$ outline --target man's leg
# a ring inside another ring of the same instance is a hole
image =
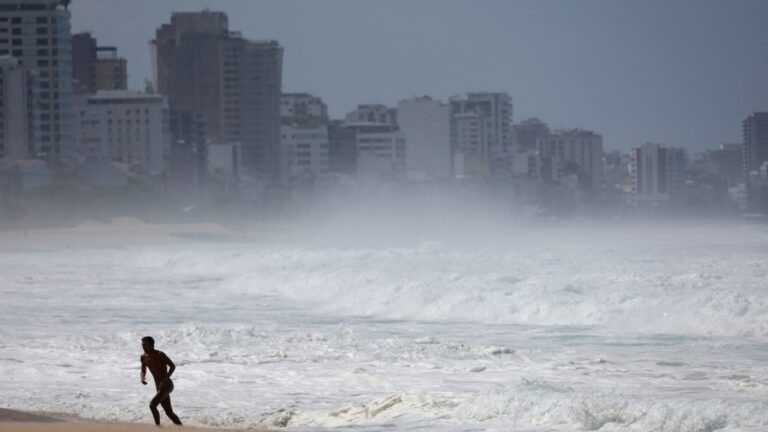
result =
[[[169,392],[164,390],[160,390],[152,399],[149,406],[153,416],[156,425],[160,425],[160,415],[157,409],[157,405],[161,403],[165,400],[169,398]]]
[[[161,401],[161,405],[163,408],[167,416],[171,419],[174,424],[178,425],[182,425],[182,423],[176,414],[174,413],[172,408],[170,395]]]

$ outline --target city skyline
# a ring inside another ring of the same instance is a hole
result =
[[[449,88],[446,96],[425,91],[422,96],[396,95],[396,102],[360,97],[359,92],[388,92],[387,79],[421,63],[404,61],[388,63],[389,55],[419,43],[389,41],[389,50],[375,50],[376,31],[346,29],[345,34],[360,37],[310,53],[323,57],[314,63],[349,70],[349,84],[318,91],[310,86],[295,90],[283,86],[286,49],[277,38],[249,34],[229,21],[230,11],[205,8],[171,13],[146,44],[152,78],[143,91],[128,75],[130,58],[116,41],[100,38],[96,30],[71,33],[75,11],[67,0],[1,0],[0,30],[10,37],[0,38],[2,106],[27,107],[0,113],[4,130],[0,150],[6,207],[9,214],[23,214],[25,192],[71,184],[97,188],[143,189],[147,199],[155,193],[182,202],[212,205],[223,199],[278,208],[287,201],[309,205],[314,199],[343,189],[347,185],[450,185],[458,190],[468,186],[493,194],[503,203],[515,203],[519,211],[529,206],[567,216],[576,211],[683,211],[706,207],[718,211],[761,211],[768,202],[768,163],[765,159],[766,112],[755,111],[738,127],[743,145],[716,137],[725,115],[706,122],[707,110],[729,111],[728,103],[692,104],[685,91],[711,100],[730,85],[725,75],[704,94],[695,87],[712,74],[701,62],[690,63],[702,71],[674,79],[684,60],[653,61],[642,73],[657,72],[676,86],[666,96],[677,104],[656,104],[652,113],[665,118],[659,125],[641,116],[626,116],[615,122],[595,110],[600,85],[568,87],[596,95],[585,99],[569,97],[576,93],[560,92],[566,102],[556,106],[569,110],[568,121],[540,114],[530,119],[524,104],[506,85],[483,91]],[[535,38],[529,44],[546,58],[570,52],[572,62],[559,61],[556,73],[577,75],[585,62],[603,71],[605,59],[616,60],[617,52],[583,58],[564,48],[553,52]],[[493,56],[502,70],[508,51],[495,52],[482,36],[470,37],[473,44],[485,47],[469,62],[457,51],[451,51],[457,61],[482,73],[482,62]],[[573,28],[593,30],[617,20],[568,18],[579,25],[561,26],[548,14],[549,25],[536,32],[549,36]],[[654,40],[646,53],[624,40],[614,44],[641,64],[647,54],[666,51]],[[643,136],[619,140],[633,149],[628,153],[611,141],[611,127],[625,135],[639,122]],[[455,35],[429,29],[425,22],[420,31],[435,35],[434,47],[456,47]],[[712,28],[709,36],[728,43],[703,48],[717,64],[731,42]],[[361,42],[380,64],[370,64],[351,55]],[[353,94],[354,99],[334,114],[323,98],[335,100]],[[684,140],[658,139],[662,125],[668,132],[686,133]],[[740,82],[753,90],[748,97],[760,96],[762,79]],[[703,148],[684,144],[701,133],[709,133]],[[327,37],[333,25],[316,21],[318,38]],[[300,77],[323,78],[314,68],[298,68]],[[639,95],[620,93],[618,98],[634,98],[631,109],[643,109]],[[593,48],[581,32],[572,38],[573,44]],[[655,90],[646,96],[656,102],[663,85],[645,83]],[[472,32],[474,17],[454,30]],[[700,116],[694,127],[684,122],[685,116]],[[74,130],[73,146],[65,145],[68,130]],[[595,115],[600,126],[578,119]],[[733,108],[734,116],[743,116],[743,103]],[[289,25],[300,32],[308,28],[297,21]],[[400,20],[378,16],[378,20],[397,25]],[[680,39],[703,38],[695,30]],[[397,83],[408,87],[419,80],[404,79]],[[357,3],[345,10],[353,19]],[[356,86],[359,78],[368,80],[363,89]],[[465,3],[449,3],[448,8],[465,7]],[[633,35],[641,38],[654,32],[648,30]],[[628,83],[636,76],[618,75]],[[89,17],[98,17],[98,10],[88,10]],[[320,21],[324,12],[309,15]],[[46,82],[56,76],[63,83]],[[610,112],[620,116],[622,106]],[[363,19],[348,21],[358,26]]]
[[[513,98],[515,122],[537,116],[555,128],[581,127],[602,133],[607,150],[627,150],[649,141],[683,147],[694,153],[740,139],[739,122],[751,112],[768,109],[768,88],[762,80],[768,73],[768,30],[760,21],[768,12],[768,4],[759,1],[719,2],[712,1],[654,2],[455,2],[389,2],[385,5],[366,2],[256,2],[195,0],[150,2],[139,0],[128,5],[113,1],[74,0],[72,33],[90,31],[104,44],[115,45],[128,60],[129,88],[143,88],[143,79],[152,77],[147,44],[156,29],[172,12],[208,9],[228,13],[231,27],[251,39],[276,39],[285,49],[283,92],[308,92],[324,98],[332,118],[340,118],[361,103],[383,103],[394,108],[399,100],[426,94],[445,101],[452,95],[468,91],[507,91]]]

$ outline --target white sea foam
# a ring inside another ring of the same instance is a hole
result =
[[[668,245],[667,241],[628,237],[607,241],[600,245],[579,236],[543,240],[529,235],[518,240],[524,244],[505,250],[453,250],[428,241],[415,248],[373,249],[278,249],[225,251],[219,249],[191,251],[161,256],[150,254],[139,259],[141,263],[158,267],[181,277],[218,278],[218,287],[233,295],[274,295],[293,302],[312,305],[315,310],[337,314],[413,320],[470,321],[491,324],[515,324],[577,326],[602,326],[611,331],[627,332],[757,335],[768,335],[768,296],[764,291],[768,270],[766,234],[757,230],[758,238],[742,236],[746,244],[723,245],[720,238],[687,238],[683,246]]]
[[[5,381],[0,390],[0,405],[13,408],[67,412],[103,420],[148,421],[146,405],[153,390],[138,384],[139,338],[150,333],[178,365],[174,406],[189,424],[236,426],[276,425],[299,429],[350,426],[364,430],[529,430],[676,431],[755,430],[768,427],[768,353],[763,342],[768,334],[768,234],[755,227],[709,230],[703,227],[678,228],[674,231],[649,229],[637,234],[608,227],[609,236],[595,237],[593,231],[521,232],[507,243],[487,244],[417,241],[416,245],[378,248],[234,244],[203,243],[105,250],[84,249],[0,252],[0,369]]]

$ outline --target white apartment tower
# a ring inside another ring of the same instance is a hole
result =
[[[99,91],[94,95],[87,97],[79,107],[78,140],[81,144],[80,152],[88,161],[102,161],[125,164],[136,174],[150,176],[159,176],[165,173],[167,155],[169,150],[169,127],[168,106],[165,98],[161,95],[140,93],[129,91]]]
[[[283,183],[306,180],[312,180],[329,172],[329,149],[328,128],[326,124],[304,125],[284,125],[280,128],[282,132],[281,141],[282,151],[281,160],[284,165],[281,170],[283,174]]]
[[[355,138],[356,148],[356,171],[357,177],[362,179],[397,180],[404,178],[406,169],[406,138],[403,132],[394,127],[380,126],[373,126],[365,127],[357,126]]]
[[[39,100],[36,107],[39,112],[39,123],[34,126],[38,133],[33,134],[33,139],[29,146],[33,156],[55,161],[70,161],[75,158],[74,129],[74,105],[72,85],[72,61],[70,27],[70,13],[67,8],[68,1],[54,0],[0,0],[0,56],[10,56],[18,60],[20,67],[36,72],[39,82]]]
[[[406,163],[407,173],[410,178],[423,179],[446,179],[452,177],[452,158],[450,132],[450,106],[425,96],[417,98],[400,101],[398,105],[397,118],[400,129],[405,135],[407,143],[406,150]]]
[[[506,166],[511,171],[511,157],[513,150],[514,140],[512,127],[513,115],[513,109],[511,97],[505,93],[467,93],[454,96],[450,98],[452,117],[452,134],[453,148],[459,160],[458,165],[462,167],[466,175],[471,177],[491,175],[499,171],[504,171]],[[461,170],[457,170],[457,175],[461,175]]]

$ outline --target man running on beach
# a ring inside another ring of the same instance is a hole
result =
[[[169,418],[177,425],[183,425],[178,417],[172,410],[170,394],[174,388],[173,382],[170,378],[175,369],[175,364],[162,352],[154,349],[154,338],[147,336],[142,338],[142,346],[144,353],[141,357],[141,373],[140,378],[142,384],[147,385],[145,378],[148,367],[154,379],[156,385],[157,393],[150,402],[150,408],[156,425],[160,426],[160,415],[156,405],[160,404]]]

